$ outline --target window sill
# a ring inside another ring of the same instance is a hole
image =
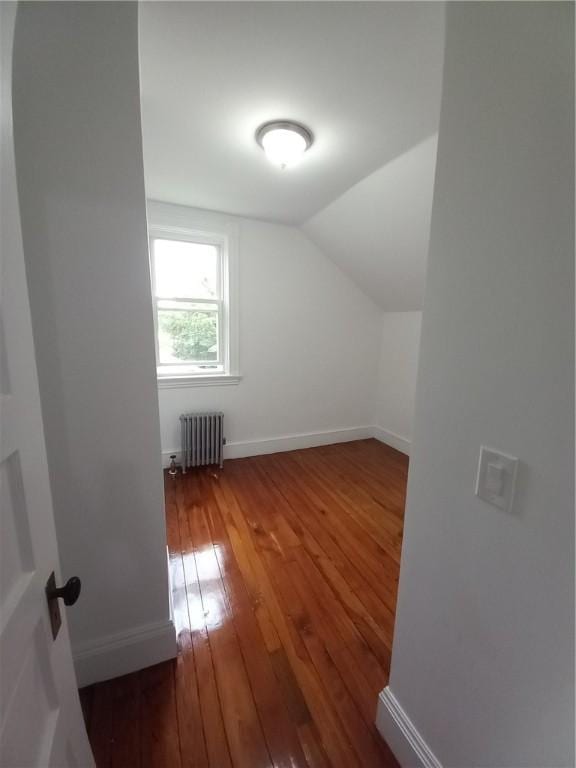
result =
[[[243,377],[239,375],[227,374],[218,373],[220,374],[180,375],[159,375],[157,378],[159,389],[183,388],[207,386],[219,386],[238,385]]]

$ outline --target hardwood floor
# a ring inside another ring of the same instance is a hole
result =
[[[223,472],[207,469],[165,478],[168,540],[179,653],[176,660],[81,690],[81,699],[98,768],[163,767],[258,768],[262,766],[326,768],[380,767],[398,765],[374,727],[377,697],[388,677],[398,578],[408,459],[373,439],[355,442],[226,462]]]

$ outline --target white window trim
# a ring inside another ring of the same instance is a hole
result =
[[[222,356],[224,371],[215,373],[194,373],[189,371],[183,374],[163,373],[157,357],[157,379],[159,388],[235,385],[241,381],[238,352],[239,335],[238,286],[238,261],[239,255],[238,242],[239,238],[237,225],[227,223],[217,227],[189,227],[154,225],[149,227],[149,241],[153,302],[154,326],[156,353],[158,356],[157,304],[153,263],[153,251],[152,240],[157,239],[170,239],[219,244],[221,261],[220,270],[222,301],[222,325],[220,342],[222,346]]]
[[[237,375],[223,373],[210,375],[208,374],[189,374],[180,376],[174,375],[159,375],[157,380],[159,389],[165,389],[210,386],[220,386],[235,385],[239,384],[242,379],[242,375]]]

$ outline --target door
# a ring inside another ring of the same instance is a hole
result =
[[[16,185],[12,120],[12,50],[16,3],[0,3],[0,519],[0,767],[7,768],[34,766],[43,768],[88,767],[94,765],[83,721],[73,666],[65,614],[61,599],[62,624],[54,640],[52,634],[44,588],[51,573],[55,572],[57,584],[61,582],[34,353]]]

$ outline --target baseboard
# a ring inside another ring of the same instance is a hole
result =
[[[384,429],[378,426],[374,426],[372,429],[372,436],[382,442],[409,456],[410,455],[411,441],[408,439],[393,432]]]
[[[225,458],[239,458],[301,449],[351,441],[365,439],[373,436],[371,427],[367,427],[348,428],[336,430],[287,435],[250,441],[233,442],[225,445]]]
[[[388,686],[379,695],[376,723],[377,729],[396,757],[402,768],[442,768],[441,764],[424,740]]]
[[[286,435],[247,441],[228,442],[224,448],[224,459],[232,459],[282,452],[370,438],[374,436],[374,428],[370,426]],[[168,467],[170,460],[170,455],[176,454],[176,461],[180,461],[180,450],[162,451],[162,459],[163,467]]]
[[[130,673],[175,657],[177,652],[175,629],[172,620],[137,627],[133,630],[108,636],[94,643],[79,647],[74,653],[74,662],[79,687]]]

